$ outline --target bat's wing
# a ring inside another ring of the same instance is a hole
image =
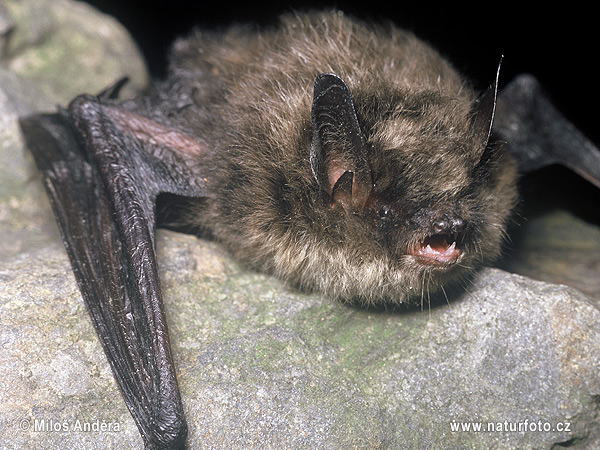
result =
[[[509,150],[517,160],[520,172],[527,173],[549,165],[562,164],[600,188],[600,150],[589,140],[553,106],[535,78],[528,75],[520,75],[503,89],[498,98],[494,129],[499,138],[507,142]]]
[[[197,140],[118,106],[107,104],[92,96],[81,96],[74,100],[68,110],[21,119],[21,125],[27,143],[41,172],[82,294],[123,396],[148,448],[175,448],[184,445],[187,429],[170,349],[156,262],[154,238],[156,196],[163,191],[191,197],[202,197],[208,195],[205,178],[198,174],[197,162],[207,150]]]

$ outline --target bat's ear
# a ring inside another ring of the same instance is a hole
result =
[[[488,88],[475,102],[472,110],[473,114],[472,125],[478,143],[480,143],[482,148],[485,148],[489,140],[491,134],[495,112],[497,99],[498,85],[499,76],[502,58],[498,64],[495,81]]]
[[[319,74],[315,82],[312,109],[312,139],[310,153],[310,163],[313,174],[320,187],[331,196],[332,204],[341,204],[345,209],[350,208],[355,211],[362,210],[372,190],[372,177],[367,158],[367,148],[361,132],[350,91],[344,81],[335,74]]]

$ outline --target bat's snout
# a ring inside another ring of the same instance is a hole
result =
[[[427,266],[443,267],[455,264],[458,260],[462,253],[461,243],[462,245],[464,231],[466,227],[466,222],[463,218],[453,214],[441,214],[433,219],[430,228],[430,234],[422,240],[414,247],[410,253],[414,255],[417,262]]]

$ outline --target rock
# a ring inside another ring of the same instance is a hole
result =
[[[45,246],[52,242],[60,242],[45,192],[35,171],[32,158],[25,150],[17,120],[20,116],[32,113],[37,108],[42,109],[51,108],[47,101],[30,82],[21,79],[13,73],[0,69],[0,237],[0,252],[3,256],[3,261],[7,262],[26,249],[30,251],[39,246]]]
[[[0,266],[1,291],[0,296],[0,341],[3,349],[0,358],[0,399],[0,448],[14,449],[23,448],[112,448],[103,444],[112,438],[113,448],[142,448],[136,426],[120,396],[111,372],[73,278],[69,275],[70,267],[59,239],[54,245],[19,254],[17,258]],[[120,428],[116,433],[79,431],[76,425],[97,422],[119,423]]]
[[[531,217],[526,226],[522,227],[519,245],[515,247],[512,258],[506,260],[503,268],[537,279],[554,283],[566,284],[577,288],[595,300],[600,305],[600,233],[600,227],[575,216],[571,211],[564,209],[547,210],[542,216]]]
[[[543,281],[565,284],[574,287],[588,295],[600,307],[600,214],[600,190],[568,170],[557,166],[531,174],[523,179],[521,183],[523,201],[517,216],[516,225],[510,231],[510,243],[506,246],[505,257],[500,263],[501,268]]]
[[[10,29],[10,39],[4,39],[1,62],[3,66],[23,78],[32,81],[54,103],[65,104],[78,94],[99,92],[124,76],[128,76],[132,82],[126,88],[126,96],[146,86],[148,79],[145,63],[129,34],[117,21],[99,12],[85,3],[69,0],[7,0],[0,13],[5,17],[0,20],[0,29]]]
[[[0,251],[2,255],[0,277],[2,299],[0,309],[0,340],[4,352],[0,360],[0,448],[62,448],[64,444],[63,419],[76,418],[71,431],[81,424],[80,448],[94,448],[98,432],[84,431],[86,426],[106,429],[102,416],[91,415],[85,408],[101,403],[110,419],[130,428],[129,440],[125,431],[115,432],[120,446],[136,448],[141,442],[135,425],[115,388],[114,380],[82,304],[68,300],[69,294],[79,299],[79,293],[73,284],[65,283],[64,275],[70,271],[68,263],[61,255],[63,267],[52,262],[52,254],[64,255],[64,251],[44,190],[35,171],[32,159],[23,145],[17,118],[39,111],[54,111],[57,103],[66,104],[77,92],[98,92],[127,73],[133,78],[132,87],[142,87],[147,79],[144,64],[131,39],[113,19],[95,12],[82,3],[66,1],[26,1],[4,1],[0,7]],[[47,320],[48,327],[39,329],[33,323]],[[36,422],[27,420],[34,417],[49,420]],[[57,394],[64,400],[55,402]],[[104,392],[112,392],[112,398]]]
[[[9,0],[0,5],[0,233],[0,250],[5,262],[25,248],[30,250],[39,245],[55,242],[58,236],[45,194],[35,171],[32,158],[24,148],[17,119],[37,111],[54,111],[57,104],[65,105],[77,94],[84,92],[98,92],[127,74],[131,77],[130,92],[146,85],[148,78],[144,62],[131,38],[115,20],[98,12],[85,3],[62,0],[29,0],[17,1]]]
[[[554,444],[576,442],[591,448],[600,443],[600,431],[596,418],[600,388],[600,313],[585,296],[570,288],[533,281],[495,269],[484,269],[466,293],[447,303],[423,311],[419,308],[384,311],[360,309],[295,292],[271,277],[246,271],[228,257],[217,244],[162,229],[158,234],[159,258],[172,345],[190,431],[189,448],[335,448],[551,448]],[[82,302],[62,248],[57,244],[22,255],[19,261],[0,267],[4,287],[0,299],[3,350],[0,356],[3,384],[11,389],[2,389],[2,446],[21,448],[64,446],[71,448],[140,448],[142,443],[123,403]],[[76,421],[118,427],[118,431],[80,432]],[[466,432],[464,426],[502,427],[502,431]],[[65,427],[56,432],[42,428],[58,423]],[[540,432],[538,427],[551,427],[551,431]],[[564,424],[568,431],[555,430]]]

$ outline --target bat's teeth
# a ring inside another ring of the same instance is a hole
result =
[[[447,265],[455,263],[460,255],[461,251],[457,246],[457,238],[449,235],[432,235],[427,238],[418,245],[413,253],[417,258],[418,261],[427,265]],[[450,245],[447,241],[451,241]]]

